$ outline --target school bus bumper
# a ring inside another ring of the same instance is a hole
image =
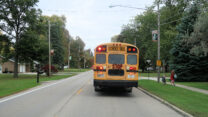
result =
[[[94,80],[94,86],[109,87],[138,87],[138,81],[123,80]]]

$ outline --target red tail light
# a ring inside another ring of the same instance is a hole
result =
[[[136,70],[136,67],[130,67],[129,70]]]
[[[102,45],[104,46],[98,46],[96,49],[97,52],[106,52],[106,45]]]
[[[103,67],[101,66],[98,68],[101,70],[103,70]]]
[[[96,69],[99,70],[104,70],[106,69],[102,66],[97,66]]]
[[[101,51],[102,49],[102,47],[98,47],[98,51]]]

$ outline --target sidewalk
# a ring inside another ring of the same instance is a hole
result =
[[[192,91],[199,92],[205,94],[207,94],[208,96],[208,90],[201,89],[188,86],[177,84],[175,86],[187,89]],[[147,79],[157,81],[157,77],[148,77],[150,78],[146,77],[139,77],[139,80],[143,79]],[[169,83],[168,81],[167,84],[171,85],[170,81]],[[161,82],[161,77],[160,80]]]

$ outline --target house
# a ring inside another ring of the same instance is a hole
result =
[[[14,71],[14,60],[10,59],[6,62],[3,63],[2,60],[4,57],[0,55],[0,73],[13,73]],[[18,72],[21,73],[30,72],[30,65],[23,63],[18,63]]]

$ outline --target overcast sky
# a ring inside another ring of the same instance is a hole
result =
[[[43,13],[43,15],[50,15],[55,14],[61,16],[61,15],[65,15],[67,19],[67,22],[66,27],[69,31],[71,36],[73,37],[80,36],[85,43],[86,44],[85,49],[89,49],[89,47],[92,51],[97,45],[103,43],[110,42],[111,37],[115,35],[120,33],[122,26],[123,25],[129,23],[130,19],[131,19],[138,14],[142,13],[143,11],[141,10],[125,8],[117,7],[113,8],[109,8],[110,5],[125,5],[134,7],[143,8],[150,6],[153,4],[154,0],[39,0],[38,7],[38,8],[42,9]]]

